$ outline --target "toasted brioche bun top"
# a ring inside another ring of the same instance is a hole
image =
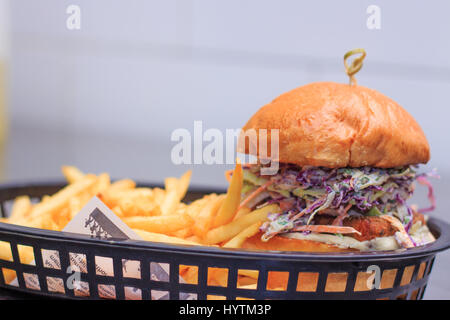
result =
[[[302,166],[347,167],[371,166],[385,168],[428,162],[430,155],[428,142],[421,128],[411,115],[393,100],[374,90],[361,86],[327,82],[317,82],[300,87],[283,94],[256,112],[243,128],[243,133],[250,129],[255,129],[257,133],[262,129],[267,129],[267,150],[256,148],[251,139],[247,139],[244,146],[242,136],[238,145],[238,151],[264,158],[271,152],[270,129],[279,129],[279,154],[277,160]]]

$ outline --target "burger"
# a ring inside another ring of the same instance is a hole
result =
[[[430,158],[430,148],[422,129],[410,114],[393,100],[374,90],[355,84],[343,84],[331,82],[317,82],[300,87],[283,94],[256,112],[243,128],[243,133],[254,130],[258,137],[258,142],[241,139],[237,151],[257,157],[256,163],[244,165],[243,205],[251,209],[260,208],[276,203],[279,210],[268,213],[268,220],[262,225],[258,234],[248,239],[243,247],[249,249],[319,252],[383,251],[424,245],[435,240],[427,226],[425,213],[434,209],[435,205],[432,186],[427,178],[435,173],[418,173],[418,165],[427,163]],[[275,147],[270,136],[273,130],[278,130],[277,159],[278,169],[270,175],[263,170],[268,167],[267,150],[261,150],[259,134],[263,130],[267,133],[268,149]],[[427,186],[431,203],[429,208],[419,209],[407,202],[414,192],[416,182]]]

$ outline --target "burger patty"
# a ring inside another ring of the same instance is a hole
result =
[[[354,238],[359,241],[371,240],[375,238],[381,237],[385,237],[394,235],[398,230],[392,226],[389,222],[379,217],[371,216],[364,216],[358,217],[353,216],[343,219],[342,226],[352,227],[353,228],[361,233],[361,235],[357,234],[350,234],[346,235]],[[315,224],[322,225],[331,225],[335,218],[334,216],[324,215],[317,215],[314,220]]]
[[[379,217],[373,216],[352,216],[344,219],[342,225],[342,226],[346,226],[351,227],[360,232],[361,235],[356,234],[352,234],[346,235],[354,238],[359,241],[371,240],[378,237],[385,237],[394,235],[398,231],[392,224],[385,220]],[[316,215],[314,220],[317,225],[331,225],[336,217],[322,214],[323,215]],[[414,212],[413,220],[413,224],[419,221],[424,225],[425,221],[423,214],[418,213]]]

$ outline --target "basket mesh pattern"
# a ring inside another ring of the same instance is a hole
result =
[[[16,286],[18,289],[47,294],[94,299],[103,298],[101,289],[111,291],[116,299],[126,299],[126,290],[132,290],[142,299],[150,299],[154,292],[171,299],[178,299],[188,296],[192,299],[340,299],[348,298],[373,299],[421,299],[435,257],[416,258],[403,261],[401,268],[398,262],[376,262],[318,263],[299,261],[291,261],[283,263],[273,260],[249,260],[240,258],[200,257],[180,252],[175,255],[159,250],[135,250],[119,247],[114,248],[95,243],[72,244],[59,241],[41,239],[37,242],[27,237],[19,238],[1,233],[2,245],[9,245],[11,249],[11,261],[0,260],[0,285],[6,287]],[[70,265],[70,255],[75,253],[86,255],[87,269],[80,272],[80,280],[83,287],[88,289],[88,293],[70,287],[72,272],[67,272]],[[257,274],[257,288],[251,289],[236,285],[238,277],[249,270]],[[58,252],[60,268],[49,268],[43,265],[42,250],[53,250]],[[167,265],[170,269],[168,281],[156,281],[151,276],[154,263]],[[140,278],[129,278],[123,267],[124,260],[140,261]],[[379,288],[369,289],[367,283],[372,273],[366,272],[370,265],[379,266],[381,273]],[[33,265],[21,263],[18,246],[29,246],[33,248],[35,260]],[[226,286],[216,286],[208,280],[211,272],[224,271],[227,277]],[[113,274],[101,275],[95,270],[100,258],[113,265]],[[189,268],[197,275],[188,283],[182,283],[179,276],[180,268]],[[63,286],[61,292],[52,292],[50,282],[58,282]],[[268,280],[272,277],[278,277],[278,286],[272,289]],[[17,283],[9,286],[5,280],[17,277]]]
[[[129,241],[112,244],[107,242],[48,231],[30,231],[17,226],[6,226],[0,226],[0,246],[11,251],[9,255],[3,255],[0,261],[0,286],[37,294],[74,298],[91,299],[106,298],[100,294],[106,290],[111,293],[110,298],[121,299],[129,298],[126,292],[134,292],[134,298],[147,300],[156,295],[165,299],[285,299],[422,299],[435,257],[432,253],[414,257],[360,261],[349,259],[342,261],[325,260],[278,255],[256,255],[232,252],[218,253],[217,249],[199,251],[160,245],[144,245]],[[74,275],[70,268],[72,254],[84,255],[87,267],[76,275],[83,290],[71,285]],[[154,266],[162,264],[170,269],[167,281],[158,281],[152,275]],[[123,266],[125,261],[131,260],[139,265],[139,275],[132,278]],[[58,259],[56,268],[51,268],[43,264],[43,254],[46,250]],[[250,274],[257,280],[257,286],[238,285],[238,278]],[[99,274],[95,264],[100,262],[112,264],[113,274]],[[24,264],[19,252],[25,248],[34,253],[34,261],[30,264]],[[218,272],[225,276],[225,284],[219,285],[210,281],[212,274]],[[187,270],[191,275],[188,282],[184,282],[179,275]],[[378,273],[366,272],[374,267],[378,269]],[[9,205],[2,203],[3,214]],[[371,288],[373,282],[379,285]],[[11,194],[10,199],[18,194]],[[16,282],[10,281],[17,278]]]

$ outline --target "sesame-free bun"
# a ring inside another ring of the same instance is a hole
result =
[[[249,138],[244,146],[241,138],[238,147],[239,152],[256,155],[261,158],[270,153],[270,129],[279,129],[279,155],[277,159],[281,162],[297,164],[301,166],[352,167],[370,166],[386,168],[428,162],[430,155],[428,142],[421,128],[411,115],[393,100],[374,90],[362,86],[327,82],[317,82],[300,87],[283,94],[256,112],[243,128],[243,132],[254,128],[258,134],[259,129],[267,129],[268,150],[258,149],[253,142],[253,152],[249,145]]]
[[[358,250],[347,248],[343,248],[315,241],[287,238],[280,236],[276,236],[267,241],[261,241],[261,233],[260,233],[246,240],[242,246],[243,249],[258,250],[285,251],[312,252],[319,252],[323,253],[328,252],[354,252]],[[275,273],[268,273],[267,288],[271,290],[280,290],[288,280],[288,272],[277,272]],[[306,291],[316,291],[317,275],[306,273],[302,279],[301,284],[303,288],[310,288]],[[340,291],[332,289],[335,288],[345,287],[346,277],[334,279],[334,281],[327,284],[327,289],[334,291]]]
[[[261,232],[246,240],[241,248],[255,250],[292,251],[329,253],[344,252],[358,252],[358,250],[342,248],[324,243],[308,240],[293,239],[280,236],[276,236],[265,242],[261,241]],[[298,275],[297,291],[304,291],[315,292],[317,288],[318,278],[318,273],[308,271]],[[328,274],[325,291],[334,292],[340,292],[344,291],[347,285],[347,273],[332,273],[332,277]],[[269,272],[267,278],[267,289],[272,290],[282,290],[286,287],[289,277],[289,272]],[[353,291],[366,291],[370,289],[367,286],[371,273],[360,272],[354,284]],[[397,270],[386,270],[383,274],[380,285],[381,289],[391,288],[395,280]],[[411,277],[414,269],[404,269],[406,276]]]

